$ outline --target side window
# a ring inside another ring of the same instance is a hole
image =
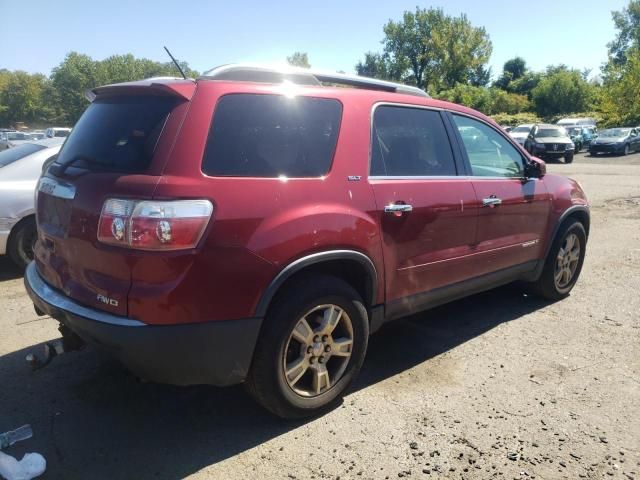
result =
[[[522,177],[524,173],[523,161],[522,156],[518,150],[501,135],[492,128],[481,122],[467,117],[453,114],[453,118],[461,136],[474,176]]]
[[[216,106],[206,145],[201,171],[210,176],[260,177],[275,178],[282,176],[293,178],[306,178],[323,176],[329,172],[336,146],[342,113],[342,105],[338,100],[297,96],[292,98],[279,95],[231,94],[221,98]]]
[[[373,122],[370,176],[456,176],[456,170],[450,144],[440,113],[436,111],[416,108],[382,105],[375,109]]]

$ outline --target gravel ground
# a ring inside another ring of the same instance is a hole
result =
[[[294,423],[277,420],[256,407],[240,387],[221,389],[210,387],[181,388],[141,383],[108,358],[90,348],[58,358],[44,370],[32,373],[24,362],[25,355],[57,336],[55,321],[36,317],[22,287],[22,279],[5,258],[0,263],[0,432],[30,422],[36,437],[8,450],[17,457],[30,450],[44,454],[49,466],[43,478],[86,479],[196,478],[233,479],[260,478],[339,478],[564,479],[640,478],[640,190],[640,154],[622,158],[593,158],[580,154],[571,165],[551,164],[548,169],[580,180],[593,204],[591,236],[581,279],[569,298],[553,304],[525,295],[513,286],[478,295],[393,324],[372,338],[363,373],[340,407],[317,419]]]

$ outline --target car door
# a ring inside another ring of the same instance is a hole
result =
[[[457,128],[469,172],[479,205],[478,226],[474,249],[476,270],[479,275],[510,269],[526,269],[535,266],[535,261],[543,257],[544,238],[551,209],[551,199],[543,180],[525,177],[525,157],[517,147],[489,123],[461,114],[451,114],[452,122]],[[476,132],[473,138],[465,133],[471,129]]]
[[[387,317],[399,316],[419,309],[425,297],[422,293],[464,280],[474,275],[466,258],[471,251],[476,233],[478,206],[471,181],[464,176],[457,176],[463,163],[456,164],[449,136],[454,134],[452,129],[448,131],[441,112],[435,109],[389,104],[378,104],[373,114],[370,171],[369,181],[376,200],[376,217],[383,241],[387,311]]]
[[[639,151],[640,149],[640,136],[637,130],[638,129],[632,129],[630,133],[630,150],[633,151]]]

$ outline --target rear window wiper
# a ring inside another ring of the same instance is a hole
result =
[[[105,164],[94,157],[82,154],[77,154],[69,160],[62,163],[56,162],[59,166],[56,170],[55,174],[59,175],[64,173],[71,166],[76,163],[80,161],[84,162],[92,166],[98,166],[103,167]]]

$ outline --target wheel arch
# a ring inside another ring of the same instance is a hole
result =
[[[584,226],[587,238],[589,237],[590,221],[590,213],[588,207],[585,205],[574,205],[563,212],[555,224],[554,229],[547,246],[544,259],[546,259],[559,231],[562,225],[571,220],[578,220]]]
[[[19,229],[17,228],[26,222],[31,220],[32,218],[35,222],[35,212],[29,212],[17,221],[11,228],[9,235],[7,239],[7,246],[12,240],[12,239],[18,230]]]
[[[373,262],[366,254],[353,250],[331,250],[311,254],[300,258],[292,262],[279,272],[264,291],[257,305],[255,315],[257,317],[264,317],[278,292],[298,276],[304,274],[318,273],[331,274],[344,280],[357,290],[365,302],[365,307],[369,308],[374,305],[378,285],[377,272]]]

